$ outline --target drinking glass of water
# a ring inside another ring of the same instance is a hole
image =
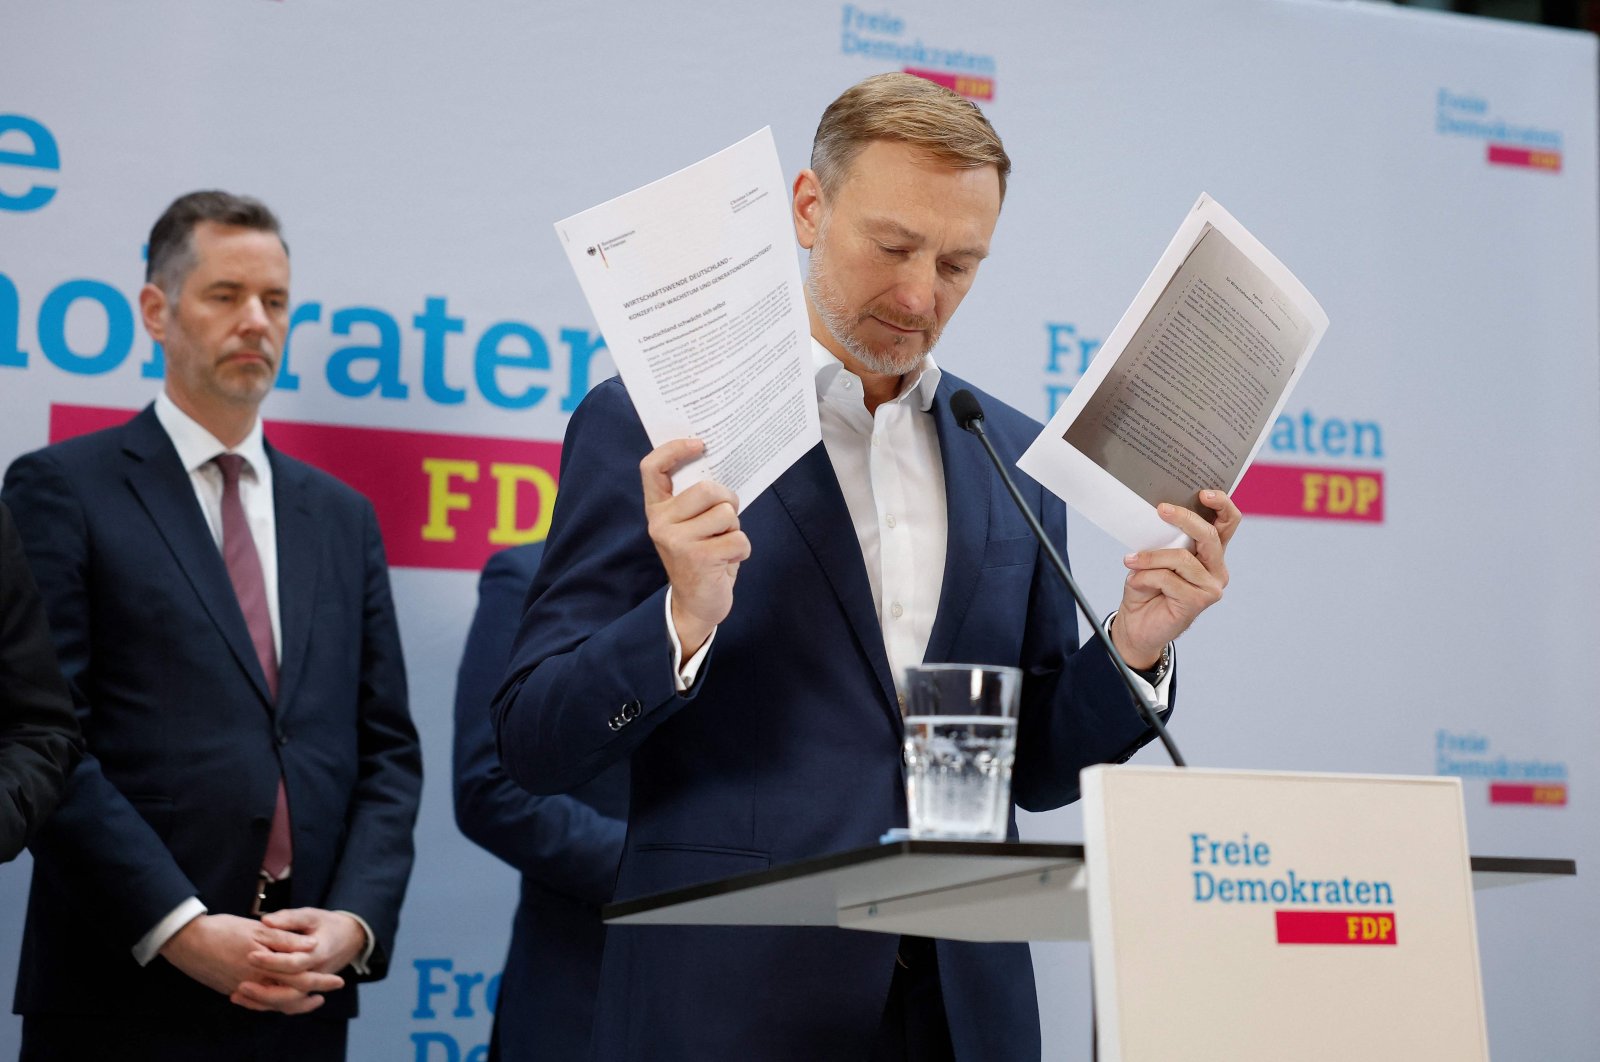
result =
[[[904,750],[910,833],[913,838],[1002,840],[1006,837],[1014,756],[1021,671],[1011,667],[956,664],[927,664],[906,669]]]

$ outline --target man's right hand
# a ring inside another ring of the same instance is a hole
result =
[[[750,556],[751,545],[739,525],[737,497],[728,488],[706,479],[675,496],[672,490],[671,473],[704,453],[704,443],[697,439],[678,439],[656,448],[642,460],[640,467],[649,533],[664,566],[672,589],[672,621],[685,659],[696,653],[731,610],[738,565]]]
[[[313,971],[288,976],[259,967],[248,958],[253,953],[267,949],[281,953],[313,950],[316,941],[300,934],[272,928],[252,919],[222,914],[196,916],[168,940],[159,951],[163,957],[191,978],[224,995],[235,997],[241,984],[255,984],[271,990],[265,996],[273,1001],[270,1009],[291,1014],[307,1013],[323,1005],[323,993],[343,987],[343,979],[335,975]]]

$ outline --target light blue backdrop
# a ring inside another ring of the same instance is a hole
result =
[[[553,399],[517,413],[471,389],[459,405],[433,401],[421,384],[422,335],[409,322],[435,296],[467,323],[448,371],[470,381],[469,343],[493,320],[522,320],[550,339],[552,394],[568,383],[559,332],[593,327],[549,224],[771,125],[787,170],[802,167],[820,109],[850,82],[906,65],[990,79],[989,111],[1016,163],[992,259],[940,348],[950,367],[1040,418],[1115,322],[1199,191],[1211,192],[1295,270],[1334,323],[1262,462],[1384,473],[1383,523],[1255,517],[1236,539],[1229,599],[1183,642],[1179,736],[1192,762],[1209,765],[1434,774],[1441,741],[1481,745],[1469,760],[1556,763],[1569,785],[1566,807],[1492,806],[1482,777],[1464,787],[1476,852],[1600,859],[1589,788],[1600,754],[1591,662],[1600,639],[1600,572],[1591,543],[1600,520],[1600,393],[1597,389],[1596,56],[1593,37],[1361,4],[1256,0],[978,4],[906,1],[879,9],[810,1],[769,8],[723,0],[641,6],[282,0],[121,4],[13,0],[0,15],[0,112],[37,122],[59,154],[52,167],[18,165],[46,139],[9,127],[0,154],[0,462],[43,443],[51,402],[131,406],[154,394],[141,335],[126,356],[84,365],[61,353],[118,350],[116,299],[135,294],[148,223],[178,191],[214,185],[262,195],[282,214],[295,247],[295,300],[380,308],[400,322],[405,398],[341,394],[324,370],[340,340],[324,326],[295,334],[300,388],[271,398],[269,416],[405,430],[560,440],[565,416]],[[484,992],[503,955],[514,878],[454,831],[447,769],[453,673],[474,600],[471,574],[406,568],[394,580],[428,768],[415,877],[391,978],[364,992],[355,1059],[466,1062],[489,1029]],[[1584,877],[1478,896],[1478,918],[1489,1027],[1496,1059],[1583,1059],[1600,1043],[1600,888]],[[1048,1058],[1088,1057],[1087,946],[1037,948]],[[1075,566],[1097,601],[1116,600],[1121,549],[1081,520],[1073,524]],[[9,995],[27,880],[26,860],[0,870],[0,992]],[[1549,146],[1554,135],[1560,171],[1489,164],[1491,139]],[[1080,838],[1072,809],[1027,820],[1033,837]],[[1328,424],[1366,425],[1382,442],[1357,456]],[[0,1056],[14,1050],[18,1024],[0,1018]]]

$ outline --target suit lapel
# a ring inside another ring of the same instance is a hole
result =
[[[820,442],[773,484],[773,492],[798,528],[841,603],[858,644],[871,663],[883,694],[883,706],[899,726],[898,700],[888,664],[885,646],[860,548],[849,513],[824,444]]]
[[[949,396],[963,383],[944,373],[939,384],[931,411],[935,418],[945,482],[947,509],[947,551],[938,609],[924,659],[930,662],[946,662],[968,610],[978,578],[989,529],[993,473],[980,442],[958,427],[948,409]]]
[[[281,710],[289,705],[302,671],[309,640],[318,572],[317,530],[305,489],[305,471],[268,446],[268,454],[273,470],[274,500],[277,540],[280,624],[282,637],[278,704]]]
[[[151,406],[146,408],[123,428],[123,450],[128,459],[127,481],[167,545],[201,602],[266,706],[271,706],[271,699],[224,561],[198,504],[188,475]]]

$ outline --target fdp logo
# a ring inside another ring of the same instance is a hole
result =
[[[960,74],[910,67],[906,67],[903,72],[916,76],[940,85],[970,99],[986,102],[994,100],[995,82],[993,78],[969,74]]]
[[[1512,167],[1553,174],[1561,172],[1563,159],[1563,137],[1560,131],[1503,119],[1494,113],[1487,99],[1475,93],[1441,88],[1436,93],[1435,129],[1439,135],[1465,137],[1486,141],[1485,160],[1489,165]]]
[[[1235,502],[1252,514],[1381,524],[1384,518],[1384,473],[1376,469],[1332,468],[1258,463],[1251,468],[1234,493]]]
[[[1543,784],[1494,783],[1489,786],[1489,804],[1546,806],[1565,807],[1568,802],[1568,786],[1563,782]]]
[[[912,31],[906,18],[890,10],[869,10],[847,3],[841,9],[841,52],[895,64],[904,72],[938,84],[974,101],[989,102],[995,100],[997,63],[993,56],[960,48],[926,43],[921,36]]]
[[[37,120],[20,115],[0,114],[0,210],[18,213],[37,211],[49,203],[58,191],[47,175],[60,172],[60,157],[57,142],[50,130]]]
[[[1395,946],[1398,942],[1396,920],[1393,912],[1358,913],[1339,911],[1280,911],[1275,912],[1277,939],[1278,944],[1320,944],[1370,946]]]
[[[1199,831],[1189,834],[1194,903],[1202,906],[1263,905],[1272,907],[1277,944],[1293,945],[1395,946],[1398,942],[1394,889],[1388,880],[1362,879],[1343,874],[1306,872],[1296,868],[1280,868],[1270,842],[1244,833],[1238,837],[1216,838]]]
[[[1487,802],[1491,805],[1552,808],[1566,807],[1569,800],[1569,771],[1565,762],[1509,756],[1499,752],[1492,746],[1489,736],[1474,731],[1457,731],[1438,729],[1434,738],[1435,774],[1485,780]]]

